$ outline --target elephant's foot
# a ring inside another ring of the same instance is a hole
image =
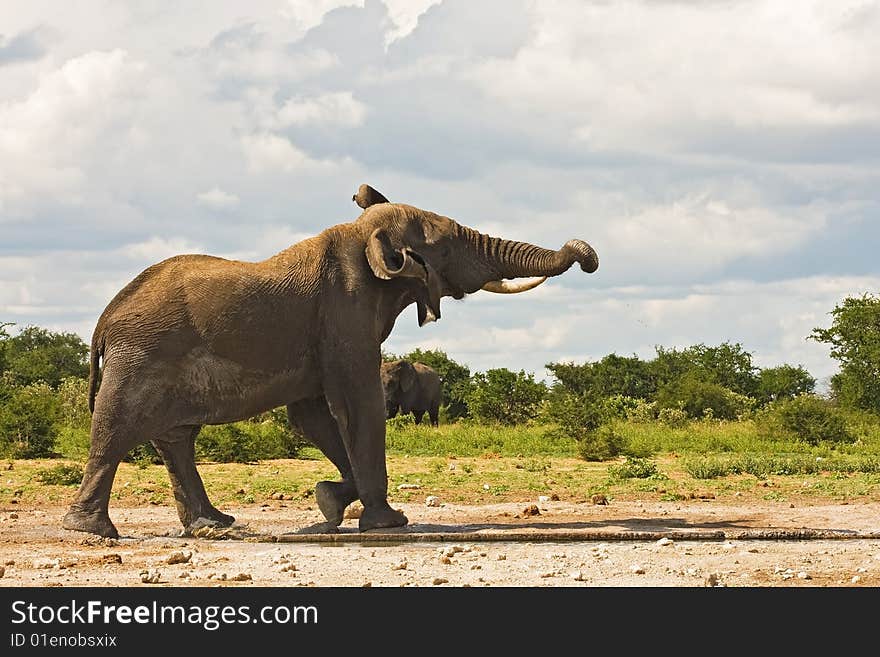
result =
[[[63,518],[61,526],[65,529],[86,532],[98,535],[107,538],[118,538],[119,534],[116,528],[105,511],[87,511],[74,505],[70,509]]]
[[[299,534],[334,534],[339,533],[338,526],[330,522],[321,522],[301,528],[294,533]]]
[[[226,527],[231,526],[235,521],[235,517],[224,513],[212,506],[208,509],[207,513],[203,512],[200,517],[205,517],[216,522],[221,526]]]
[[[315,499],[319,509],[325,517],[328,523],[338,527],[343,521],[344,512],[348,505],[357,499],[356,493],[352,491],[352,486],[346,482],[321,481],[315,485]]]
[[[223,513],[214,507],[210,506],[206,509],[202,509],[196,512],[188,512],[181,517],[181,522],[186,529],[190,531],[197,529],[204,526],[214,526],[227,527],[232,525],[236,519],[233,516]]]
[[[381,506],[365,506],[359,521],[359,529],[361,532],[380,528],[386,528],[401,527],[408,524],[408,518],[401,512],[391,508],[387,503]]]

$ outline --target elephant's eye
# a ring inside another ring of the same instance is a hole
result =
[[[448,258],[451,250],[449,245],[447,244],[442,244],[440,248],[440,254],[442,258]]]

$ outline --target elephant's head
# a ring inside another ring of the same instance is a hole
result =
[[[391,418],[396,414],[404,394],[409,392],[417,382],[417,374],[412,364],[404,359],[382,363],[380,374],[385,396],[386,410],[386,417]]]
[[[447,295],[459,300],[467,294],[483,289],[491,292],[514,293],[534,288],[549,277],[561,274],[578,261],[583,272],[592,273],[598,269],[598,256],[590,245],[578,239],[570,240],[557,252],[527,243],[492,237],[462,225],[449,218],[408,205],[388,202],[383,195],[363,184],[354,200],[365,209],[358,221],[366,231],[366,257],[373,274],[382,280],[409,279],[413,284],[413,298],[418,304],[419,326],[440,318],[440,299]],[[505,280],[536,276],[538,278],[524,281]]]

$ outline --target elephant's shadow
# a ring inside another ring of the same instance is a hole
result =
[[[684,535],[691,533],[709,538],[724,538],[724,532],[745,532],[757,530],[754,523],[747,519],[737,519],[693,522],[683,518],[670,517],[656,518],[632,517],[578,522],[565,522],[529,521],[518,523],[495,523],[491,522],[459,524],[412,523],[404,527],[372,530],[361,533],[356,527],[339,527],[336,535],[361,536],[366,540],[371,536],[399,535],[407,540],[433,540],[445,540],[454,536],[464,539],[469,535],[490,533],[496,533],[500,536],[509,535],[516,540],[529,540],[529,536],[534,535],[535,540],[552,540],[555,534],[562,540],[576,538],[581,534],[585,540],[605,536],[623,537],[632,533],[634,540],[645,534],[675,533]],[[290,532],[282,533],[278,537],[309,534],[322,534],[323,522]],[[785,531],[780,527],[762,527],[761,531]],[[841,532],[846,530],[823,528],[812,531]]]

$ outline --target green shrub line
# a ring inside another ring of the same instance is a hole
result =
[[[36,471],[35,477],[41,484],[72,486],[78,486],[81,482],[84,474],[83,469],[80,465],[62,463],[47,468],[43,468]]]
[[[826,472],[850,474],[854,473],[875,474],[880,473],[880,458],[876,455],[855,456],[847,455],[838,455],[827,457],[812,456],[804,454],[737,454],[735,455],[714,455],[689,458],[683,464],[685,471],[695,479],[711,479],[731,475],[748,474],[762,479],[772,475],[812,475]]]
[[[830,328],[816,328],[808,338],[831,345],[831,356],[840,362],[840,372],[831,378],[831,396],[815,395],[815,379],[800,364],[759,368],[739,342],[666,349],[656,345],[654,359],[609,354],[595,361],[546,363],[554,382],[537,381],[532,373],[499,368],[474,373],[439,350],[415,349],[401,356],[382,353],[385,359],[406,358],[435,368],[444,384],[439,428],[414,424],[411,416],[398,416],[386,422],[386,447],[389,455],[438,456],[565,457],[597,462],[615,461],[610,467],[613,478],[641,478],[662,475],[650,471],[651,459],[664,453],[686,457],[688,472],[698,479],[733,474],[815,473],[820,471],[876,473],[880,453],[880,298],[868,294],[848,298],[834,309]],[[0,459],[60,457],[83,463],[89,452],[88,347],[77,335],[28,326],[14,335],[0,319]],[[249,462],[300,456],[308,442],[288,423],[284,408],[277,408],[244,421],[204,427],[196,442],[196,457],[204,462]],[[150,442],[131,450],[125,460],[141,464],[162,462]],[[59,480],[76,474],[57,472]]]

